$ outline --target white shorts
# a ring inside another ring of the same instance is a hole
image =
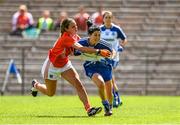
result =
[[[49,57],[47,57],[42,67],[41,72],[43,78],[46,79],[52,80],[56,80],[60,79],[61,75],[61,73],[74,67],[72,65],[70,60],[69,62],[68,60],[68,62],[64,67],[60,68],[54,67],[52,63],[49,61]]]
[[[117,62],[121,59],[119,57],[120,53],[121,52],[116,51],[116,53],[113,59],[113,60]]]

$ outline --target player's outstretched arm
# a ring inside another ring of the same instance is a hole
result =
[[[89,53],[91,54],[94,53],[103,57],[110,57],[112,54],[109,50],[105,49],[96,49],[88,47],[83,46],[78,43],[75,43],[72,47],[76,49],[82,51],[80,52]]]

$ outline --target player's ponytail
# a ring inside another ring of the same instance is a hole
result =
[[[93,24],[92,20],[88,19],[87,21],[88,31],[88,35],[90,35],[96,31],[100,31],[100,27],[96,25]]]
[[[88,29],[93,25],[93,23],[91,19],[88,19],[86,23],[87,23]]]

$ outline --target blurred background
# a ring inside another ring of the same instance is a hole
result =
[[[56,22],[64,11],[69,17],[74,17],[79,11],[82,6],[84,7],[84,11],[90,15],[98,11],[99,8],[112,11],[114,18],[114,22],[123,29],[127,36],[128,43],[124,52],[120,54],[120,64],[116,70],[115,75],[120,93],[123,95],[167,95],[180,96],[180,0],[0,0],[0,87],[1,91],[5,82],[6,74],[11,59],[13,59],[14,63],[18,69],[22,78],[22,84],[19,84],[15,75],[16,74],[10,73],[4,89],[4,95],[29,95],[30,93],[32,79],[37,79],[41,82],[43,82],[41,74],[41,67],[47,55],[48,50],[52,47],[59,35],[59,29],[54,27]],[[27,11],[33,15],[33,26],[37,27],[39,18],[42,16],[45,10],[49,10],[49,15],[53,21],[53,27],[45,31],[37,32],[29,37],[25,34],[20,35],[12,33],[12,18],[14,13],[20,10],[20,5],[27,5]],[[97,94],[97,88],[90,79],[86,77],[83,70],[82,61],[77,57],[72,56],[71,59],[74,66],[77,70],[89,94]],[[62,79],[57,82],[58,84],[57,95],[68,94],[74,94],[75,92],[72,86]],[[87,35],[85,30],[79,30],[79,35],[83,37]]]

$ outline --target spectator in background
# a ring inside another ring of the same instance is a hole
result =
[[[26,5],[21,5],[20,4],[19,9],[16,13],[15,12],[12,18],[12,32],[9,34],[12,35],[22,36],[22,31],[24,31],[25,30],[33,27],[34,22],[32,14],[28,12]]]
[[[98,11],[92,14],[91,18],[92,18],[94,24],[98,25],[98,26],[102,25],[103,21],[103,10],[102,6],[99,6],[98,9]]]
[[[89,16],[89,14],[85,12],[84,6],[80,6],[79,9],[79,13],[77,13],[74,17],[75,20],[77,24],[78,28],[78,30],[83,31],[87,31],[87,26],[86,21],[88,20]]]
[[[53,20],[50,16],[50,11],[48,10],[44,10],[42,14],[42,17],[39,18],[37,24],[37,28],[41,30],[41,32],[48,31],[52,30],[53,28]]]
[[[59,16],[54,25],[54,30],[60,30],[60,26],[63,20],[67,18],[68,16],[67,12],[63,11],[59,13]]]

